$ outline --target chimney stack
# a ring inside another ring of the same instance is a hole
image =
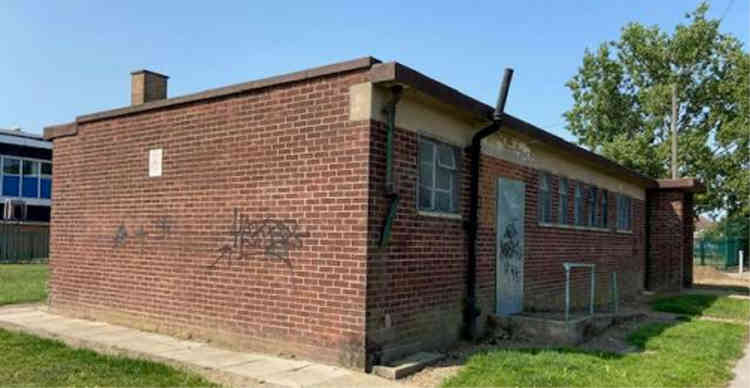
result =
[[[131,72],[131,105],[138,105],[153,101],[167,99],[167,81],[169,77],[146,69]]]

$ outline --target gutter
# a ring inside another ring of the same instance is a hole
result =
[[[466,226],[468,240],[467,247],[467,265],[466,282],[467,294],[464,309],[464,336],[468,339],[474,339],[476,330],[476,318],[481,315],[481,310],[478,306],[476,295],[476,267],[477,257],[476,252],[478,225],[479,183],[481,148],[481,140],[499,131],[503,120],[505,116],[504,111],[508,91],[514,70],[508,68],[505,71],[496,108],[492,116],[492,123],[474,134],[470,147],[471,168],[470,175],[471,179],[470,186],[470,202],[469,219]]]
[[[399,85],[391,87],[392,97],[383,110],[387,117],[386,159],[386,172],[385,195],[390,201],[389,208],[381,235],[380,246],[382,248],[386,247],[389,243],[393,221],[396,215],[398,204],[400,200],[393,177],[393,139],[395,126],[396,106],[402,95],[403,87]]]

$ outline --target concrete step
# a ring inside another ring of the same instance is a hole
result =
[[[402,378],[413,373],[415,373],[421,370],[425,367],[442,359],[444,357],[441,353],[422,352],[418,352],[406,358],[393,362],[388,365],[377,365],[373,367],[372,372],[379,376],[393,380]]]

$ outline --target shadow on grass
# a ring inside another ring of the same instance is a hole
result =
[[[713,293],[693,293],[659,298],[650,302],[652,308],[656,311],[693,316],[700,316],[713,318],[745,321],[750,319],[750,301],[739,298],[733,298],[728,295],[721,295]]]
[[[719,298],[717,295],[705,294],[693,294],[691,295],[683,295],[664,297],[656,299],[650,302],[653,309],[657,311],[679,314],[684,314],[692,316],[702,316],[706,310],[710,309]]]
[[[701,291],[707,291],[718,294],[725,295],[735,295],[750,296],[750,287],[744,286],[720,285],[701,284],[693,285],[693,289]]]
[[[692,321],[691,317],[678,317],[678,319],[667,321],[659,321],[645,322],[627,336],[625,341],[633,347],[626,351],[620,352],[560,346],[546,346],[535,343],[524,344],[519,342],[509,346],[501,341],[495,345],[487,345],[464,352],[458,357],[450,357],[440,362],[440,367],[452,367],[465,365],[471,359],[478,356],[484,356],[499,352],[515,353],[520,355],[533,356],[544,354],[555,353],[563,355],[577,355],[611,361],[621,359],[629,354],[645,352],[646,344],[652,339],[658,337],[665,331],[678,325]]]

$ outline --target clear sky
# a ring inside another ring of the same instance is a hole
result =
[[[698,0],[549,0],[464,2],[435,0],[427,2],[351,1],[337,3],[309,1],[198,1],[3,1],[0,9],[0,128],[17,127],[39,134],[44,126],[71,121],[75,116],[129,105],[130,71],[145,68],[169,75],[169,97],[369,55],[385,61],[396,60],[494,106],[503,67],[516,69],[505,111],[569,139],[561,114],[573,104],[565,82],[573,76],[581,62],[584,49],[597,47],[603,41],[618,39],[620,28],[631,21],[660,26],[670,32],[698,4]],[[750,19],[749,0],[713,0],[709,15],[719,17],[725,14],[721,29],[742,39],[747,50]]]

